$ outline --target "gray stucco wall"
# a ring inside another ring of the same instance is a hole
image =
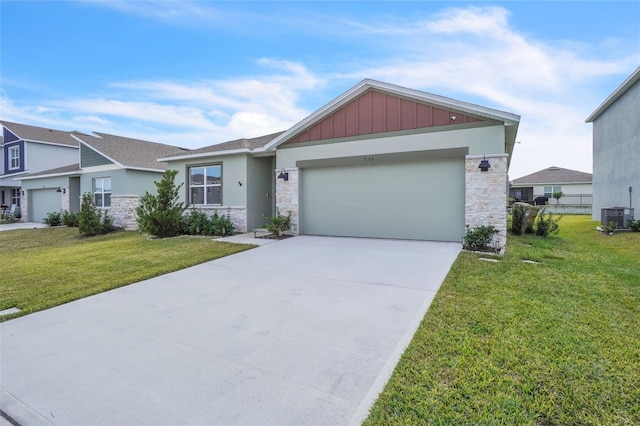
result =
[[[210,157],[172,161],[168,164],[170,169],[179,171],[176,177],[176,185],[182,184],[183,186],[180,192],[180,200],[188,206],[188,188],[187,175],[189,167],[204,165],[218,164],[222,164],[222,202],[224,206],[246,207],[247,201],[247,157],[245,154],[237,155]]]
[[[26,143],[26,169],[32,173],[47,170],[72,164],[79,162],[79,150],[78,148],[44,144],[38,143]]]
[[[481,154],[499,154],[504,152],[505,146],[505,130],[503,124],[454,130],[401,135],[381,138],[361,139],[336,143],[324,143],[313,145],[286,145],[277,149],[277,169],[286,168],[295,168],[297,161],[304,160],[378,154],[400,152],[407,152],[459,148],[468,148],[468,155]]]
[[[275,157],[260,157],[258,158],[248,157],[247,180],[247,227],[249,230],[255,227],[262,227],[266,222],[264,216],[273,216],[275,181],[273,173],[275,166]]]
[[[633,187],[632,198],[632,206],[635,210],[635,218],[640,219],[640,82],[638,82],[623,95],[595,120],[593,124],[593,209],[592,214],[593,220],[600,220],[601,209],[609,207],[629,207],[629,187]]]

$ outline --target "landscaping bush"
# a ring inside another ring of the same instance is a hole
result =
[[[290,210],[286,216],[281,214],[279,209],[276,207],[276,215],[272,217],[264,217],[269,222],[266,228],[268,231],[277,237],[281,236],[282,234],[290,229],[291,223],[291,212]]]
[[[603,233],[611,235],[612,234],[615,232],[618,226],[616,222],[608,222],[607,224],[601,225],[601,229]]]
[[[512,224],[511,231],[513,235],[522,235],[525,231],[525,225],[528,214],[531,205],[524,203],[514,203],[512,207]]]
[[[113,220],[109,215],[107,211],[102,212],[96,207],[93,195],[88,192],[82,195],[81,209],[77,216],[78,227],[81,235],[88,236],[92,236],[106,234],[114,231]],[[72,216],[68,216],[68,220],[73,221]]]
[[[81,208],[78,217],[79,231],[81,235],[90,236],[97,235],[102,233],[101,219],[101,215],[95,204],[94,198],[91,193],[88,192],[83,194],[81,204]]]
[[[157,195],[153,195],[148,192],[140,198],[140,205],[136,210],[138,216],[137,221],[140,230],[160,238],[171,237],[180,234],[183,221],[184,203],[178,202],[179,196],[179,190],[183,185],[175,186],[175,177],[179,171],[175,170],[166,170],[160,182],[154,182],[157,189]]]
[[[489,248],[493,238],[499,231],[492,225],[483,225],[472,228],[468,225],[466,225],[466,229],[463,241],[464,248],[472,250],[483,250]]]
[[[235,231],[235,227],[232,222],[230,216],[230,211],[228,211],[226,215],[219,215],[215,212],[211,219],[210,224],[210,230],[211,234],[218,236],[223,236],[232,235]]]
[[[77,227],[79,226],[78,219],[78,215],[74,213],[70,212],[66,210],[62,210],[62,224],[69,227]]]
[[[182,221],[182,232],[189,235],[212,235],[211,223],[209,219],[206,214],[200,211],[195,209],[191,209],[188,213],[183,216]]]
[[[640,220],[632,220],[628,222],[628,226],[631,231],[636,232],[640,232]]]
[[[43,223],[50,226],[59,226],[63,224],[62,220],[62,216],[60,212],[49,212],[48,214],[47,212],[47,217],[43,219]]]
[[[537,236],[546,237],[553,233],[558,232],[559,228],[558,222],[561,218],[561,216],[556,219],[551,213],[545,214],[545,209],[542,209],[536,217],[535,222],[535,233]]]

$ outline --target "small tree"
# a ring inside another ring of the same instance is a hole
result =
[[[180,189],[182,184],[176,187],[175,182],[175,178],[178,172],[177,170],[167,170],[164,173],[160,182],[154,182],[157,189],[157,195],[153,195],[147,192],[140,198],[140,205],[136,210],[138,217],[137,221],[140,230],[161,238],[171,237],[177,235],[181,232],[182,215],[185,210],[184,203],[178,202]]]
[[[559,204],[559,199],[563,196],[563,192],[561,191],[554,191],[552,195],[555,200],[556,198],[556,203]]]
[[[83,194],[80,211],[78,215],[78,225],[80,234],[89,236],[101,234],[101,215],[95,204],[93,195],[89,192]]]

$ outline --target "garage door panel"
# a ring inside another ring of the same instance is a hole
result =
[[[29,221],[42,222],[47,217],[47,213],[61,211],[61,194],[56,191],[56,189],[40,189],[31,191],[31,197],[29,209]]]
[[[301,231],[306,234],[364,237],[419,239],[453,241],[460,241],[464,227],[464,164],[462,160],[413,163],[399,163],[370,166],[356,166],[310,169],[303,169],[301,183]]]

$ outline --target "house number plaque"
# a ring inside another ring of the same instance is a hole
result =
[[[366,163],[375,161],[373,156],[364,156],[363,158],[362,156],[362,161]]]

